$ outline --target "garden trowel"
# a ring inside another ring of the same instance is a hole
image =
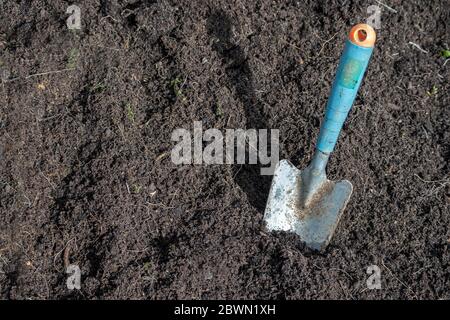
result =
[[[327,246],[334,232],[353,190],[352,184],[346,180],[334,182],[327,179],[325,170],[330,155],[333,150],[344,122],[353,103],[362,80],[374,47],[376,35],[372,27],[366,24],[358,24],[351,29],[342,54],[326,108],[325,117],[322,123],[313,159],[308,167],[302,170],[298,169],[287,160],[280,161],[275,169],[264,216],[267,228],[272,231],[287,231],[297,233],[310,249],[320,250]]]

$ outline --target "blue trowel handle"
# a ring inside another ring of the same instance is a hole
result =
[[[351,29],[348,41],[346,41],[344,50],[342,54],[326,108],[325,117],[321,127],[316,148],[320,151],[328,154],[333,151],[343,124],[353,103],[367,67],[374,45],[376,36],[373,28],[366,24],[358,24]]]

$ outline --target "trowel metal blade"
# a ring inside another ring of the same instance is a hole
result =
[[[293,232],[300,236],[301,240],[305,242],[308,247],[315,250],[320,250],[327,246],[334,232],[353,190],[352,184],[346,180],[335,182],[328,180],[324,183],[324,187],[320,188],[312,201],[304,208],[299,200],[302,193],[302,172],[293,165],[287,160],[281,160],[275,169],[264,217],[268,231],[282,231]]]

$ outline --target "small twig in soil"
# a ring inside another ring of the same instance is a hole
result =
[[[40,174],[45,178],[52,188],[54,190],[56,190],[56,185],[52,183],[50,179],[46,176],[44,174],[41,170],[39,170]]]
[[[70,264],[70,246],[67,244],[66,248],[64,250],[63,259],[65,268],[67,269]]]
[[[173,209],[176,207],[170,206],[168,206],[162,203],[153,203],[147,202],[147,205],[152,206],[163,207],[161,208],[168,209]]]
[[[296,49],[300,51],[301,51],[303,50],[294,44],[290,42],[289,42],[283,38],[280,39],[280,40]]]
[[[242,168],[242,165],[239,165],[239,168],[233,176],[233,180],[235,180],[236,176],[238,175]]]
[[[62,113],[51,116],[44,118],[40,118],[36,117],[36,121],[38,122],[42,122],[50,120],[56,118],[67,115],[68,113],[67,111],[66,113]]]
[[[376,0],[377,3],[383,6],[390,11],[394,13],[398,13],[396,12],[398,11],[393,8],[384,3],[380,2],[381,1]]]
[[[226,125],[228,128],[230,123],[231,118],[231,114],[230,114],[227,120]]]
[[[422,179],[421,177],[414,173],[415,178],[416,177],[423,182],[428,184],[432,184],[432,187],[431,187],[427,190],[426,194],[419,199],[420,201],[427,198],[428,197],[430,197],[436,194],[448,184],[450,184],[450,179],[448,180],[439,180],[431,181]],[[439,184],[439,186],[436,186],[436,184]]]
[[[115,51],[119,51],[123,50],[119,48],[109,47],[98,45],[88,45],[91,47],[96,47],[102,49],[106,49]]]
[[[23,77],[18,77],[10,79],[3,80],[3,82],[12,82],[21,79],[29,79],[34,77],[47,75],[59,73],[70,71],[73,71],[74,69],[67,68],[65,69],[57,70],[33,74]]]
[[[120,22],[119,20],[115,18],[110,15],[109,15],[102,17],[100,20],[100,22],[103,22],[103,20],[108,19],[110,19],[114,21],[115,22]]]
[[[422,47],[417,44],[412,42],[409,42],[407,43],[415,47],[420,51],[426,54],[428,54],[428,51],[427,51],[423,49],[422,48]]]
[[[56,260],[61,253],[65,252],[66,248],[68,247],[69,243],[75,239],[75,237],[70,239],[69,239],[61,250],[56,253],[54,257],[53,262],[53,263],[55,267]]]
[[[28,196],[24,193],[22,193],[22,195],[25,199],[26,197],[27,202],[24,202],[24,204],[28,205],[29,208],[31,208],[33,204]]]
[[[155,158],[155,162],[157,162],[161,160],[167,156],[168,154],[168,152],[163,152],[163,153],[159,155]]]
[[[118,123],[117,126],[124,140],[124,141],[128,141],[127,140],[124,133],[123,128],[121,128],[121,127]]]
[[[24,78],[27,79],[39,76],[54,74],[59,73],[65,72],[67,71],[71,71],[75,69],[66,68],[66,69],[57,70],[53,71],[38,73],[29,75]]]
[[[349,298],[349,295],[353,300],[353,295],[350,293],[349,292],[350,290],[343,285],[342,282],[343,281],[338,281],[339,284],[343,293],[344,293],[347,299]]]
[[[32,207],[33,203],[27,195],[23,191],[21,192],[12,186],[7,182],[4,183],[11,188],[14,192],[19,193],[28,201],[22,203],[26,204],[30,209]]]
[[[420,180],[423,182],[428,183],[439,183],[443,185],[449,184],[450,182],[450,180],[449,179],[437,180],[426,180],[422,178],[418,175],[414,173],[414,177],[415,176]]]
[[[430,268],[432,265],[428,265],[414,272],[413,275],[415,275],[421,272],[426,269]]]
[[[311,58],[305,54],[301,48],[300,48],[294,44],[290,42],[289,42],[283,38],[280,38],[281,41],[285,43],[298,50],[304,54],[306,59],[308,60]],[[299,62],[300,64],[304,64],[305,60],[300,56],[299,57]]]
[[[401,280],[385,265],[383,260],[381,260],[381,263],[384,268],[388,271],[393,278],[394,278],[401,284],[406,288],[413,294],[416,299],[418,299],[417,295],[411,288],[411,287],[406,284]]]
[[[316,57],[320,56],[320,55],[322,52],[326,44],[332,40],[339,32],[336,32],[332,37],[327,40],[325,40],[321,38],[314,32],[313,33],[314,35],[323,42],[322,46],[320,50],[316,56]]]

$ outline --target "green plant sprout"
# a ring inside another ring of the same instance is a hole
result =
[[[441,53],[441,56],[445,58],[445,59],[450,58],[450,50],[446,49],[442,50],[441,49],[440,55]]]
[[[215,109],[215,113],[217,117],[222,117],[224,113],[223,112],[222,106],[221,106],[218,102]]]
[[[132,193],[136,194],[140,193],[140,192],[142,188],[142,186],[138,184],[133,184],[132,187]]]
[[[76,68],[79,55],[79,50],[75,48],[72,48],[69,53],[67,61],[67,66],[66,64],[67,69],[74,69]]]
[[[104,82],[100,82],[91,87],[89,91],[92,93],[98,92],[102,92],[107,88],[106,84],[102,83]]]
[[[182,90],[183,84],[183,82],[180,77],[177,76],[175,79],[171,80],[170,85],[171,86],[176,97],[182,99],[182,101],[185,101],[186,99],[183,94]]]
[[[128,103],[125,105],[126,115],[127,113],[127,117],[133,124],[135,120],[135,114],[133,109],[130,103]]]
[[[436,85],[433,85],[430,91],[427,91],[427,95],[431,97],[432,96],[433,96],[437,95],[438,91],[438,89]]]

